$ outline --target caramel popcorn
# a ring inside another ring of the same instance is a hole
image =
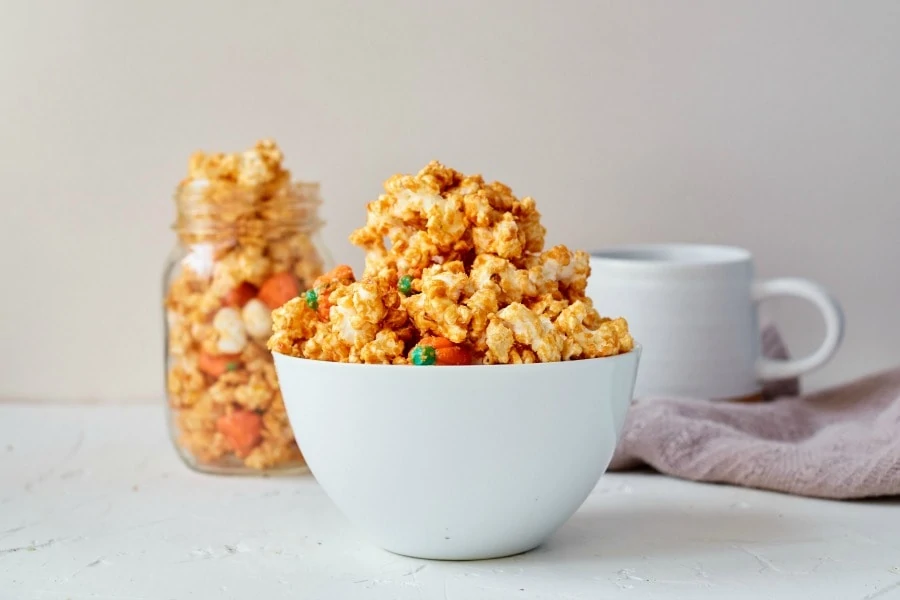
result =
[[[177,442],[186,458],[201,467],[267,469],[297,464],[303,460],[288,424],[270,351],[265,344],[273,332],[272,311],[311,286],[323,271],[323,260],[311,237],[321,224],[317,218],[318,185],[293,182],[283,164],[283,153],[273,141],[265,139],[243,153],[196,153],[190,158],[187,178],[180,183],[176,200],[178,215],[175,227],[182,249],[169,274],[165,304],[168,336],[167,387]],[[378,356],[377,348],[359,348],[367,358]],[[364,316],[372,311],[358,300],[359,310]],[[372,341],[379,337],[377,331],[371,332]]]
[[[467,176],[433,161],[416,175],[395,175],[384,182],[385,193],[367,206],[366,224],[351,234],[350,241],[366,251],[365,269],[359,282],[345,265],[318,279],[304,295],[273,310],[273,333],[267,346],[275,352],[317,360],[378,364],[449,365],[474,364],[517,364],[595,358],[631,351],[634,345],[625,320],[601,317],[585,294],[590,269],[588,254],[559,245],[544,251],[545,232],[533,198],[516,198],[509,187],[500,183],[486,183],[480,175]]]

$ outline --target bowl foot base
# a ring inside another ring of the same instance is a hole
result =
[[[390,553],[410,558],[439,561],[473,561],[505,558],[527,553],[537,548],[541,542],[506,548],[485,548],[457,549],[442,551],[435,549],[431,549],[420,551],[412,551],[412,549],[395,549],[382,546],[382,548]]]

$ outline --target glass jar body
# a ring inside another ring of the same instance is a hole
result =
[[[185,464],[199,471],[226,474],[296,473],[307,470],[301,452],[294,439],[277,381],[272,356],[265,344],[271,334],[271,311],[312,285],[312,281],[330,267],[330,257],[320,238],[316,208],[319,193],[316,186],[292,184],[260,205],[258,199],[234,189],[228,199],[198,208],[196,199],[181,198],[178,240],[166,264],[164,282],[167,414],[172,441]],[[180,190],[181,197],[194,192]]]

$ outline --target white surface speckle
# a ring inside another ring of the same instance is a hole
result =
[[[815,599],[891,600],[900,596],[900,501],[842,503],[814,500],[724,486],[696,484],[649,474],[606,475],[582,508],[549,541],[530,553],[500,560],[456,563],[418,560],[390,554],[371,545],[339,514],[311,477],[236,478],[201,475],[184,468],[169,445],[161,406],[49,406],[0,404],[0,438],[7,448],[0,455],[0,598],[74,600],[185,598],[200,600],[264,597],[268,599],[483,599],[492,600],[577,598],[680,599]]]

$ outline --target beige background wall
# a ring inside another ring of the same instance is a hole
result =
[[[760,275],[809,275],[838,295],[849,317],[845,345],[835,361],[807,381],[816,387],[900,363],[900,5],[894,1],[564,2],[511,1],[421,2],[119,2],[6,2],[0,22],[0,174],[2,290],[0,297],[0,397],[135,400],[158,398],[162,393],[161,268],[170,246],[171,194],[193,149],[238,150],[267,135],[279,139],[297,176],[323,181],[327,240],[337,259],[361,264],[360,255],[344,240],[390,173],[415,171],[432,158],[509,183],[517,193],[535,196],[549,230],[549,240],[586,248],[622,242],[673,240],[744,244],[757,254]],[[822,333],[814,313],[791,303],[774,307],[794,351],[810,350]]]

